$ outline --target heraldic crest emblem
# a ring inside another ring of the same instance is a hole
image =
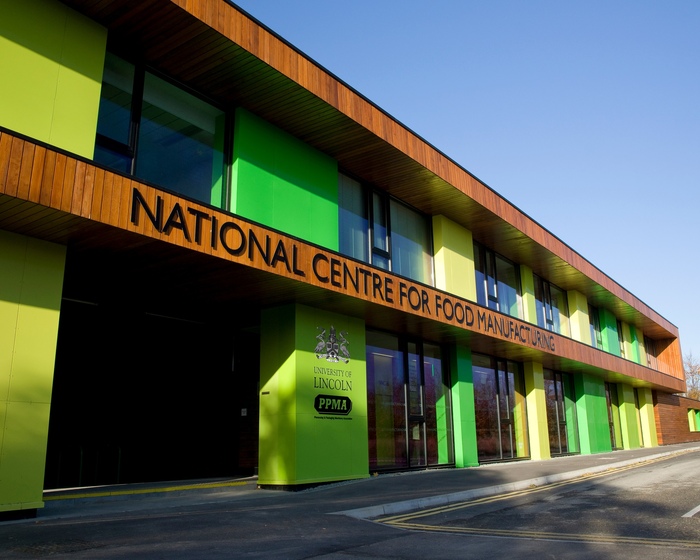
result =
[[[329,362],[335,363],[342,362],[347,364],[350,360],[350,355],[347,346],[349,343],[346,338],[348,332],[344,331],[337,333],[335,327],[331,326],[328,336],[326,338],[326,329],[322,327],[317,327],[321,332],[316,337],[318,342],[314,351],[316,355],[317,359],[324,359]]]

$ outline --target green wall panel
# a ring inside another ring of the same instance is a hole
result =
[[[570,390],[570,385],[567,383],[565,387],[564,401],[566,422],[566,427],[568,447],[569,453],[580,453],[580,443],[578,421],[578,417],[576,407],[576,403]]]
[[[338,227],[338,173],[336,161],[245,110],[238,109],[235,116],[232,182],[231,211],[246,218],[337,252],[339,246]]]
[[[0,90],[0,125],[82,156],[92,158],[94,147],[107,33],[105,29],[59,2],[52,0],[0,0],[0,74],[3,78],[3,86]]]
[[[453,407],[454,441],[455,451],[455,465],[460,468],[479,465],[476,432],[475,407],[471,350],[465,347],[452,345],[449,352],[449,358],[452,388],[451,392]]]
[[[620,344],[616,317],[610,312],[602,307],[599,311],[599,317],[603,350],[617,356],[621,356],[620,348]]]
[[[603,380],[586,374],[574,374],[574,381],[577,404],[577,410],[581,453],[587,454],[612,451],[608,419],[607,403],[605,393],[605,385]]]
[[[6,232],[0,230],[0,336],[4,342],[0,347],[0,511],[41,508],[50,405],[65,257],[65,247]]]
[[[367,399],[364,321],[299,305],[290,305],[263,311],[261,333],[260,446],[259,469],[259,483],[263,485],[296,485],[368,477],[368,450]],[[337,361],[330,361],[315,351],[320,343],[324,349],[331,343],[331,327],[335,327],[336,349],[340,353]],[[341,344],[349,351],[350,359],[342,355]]]

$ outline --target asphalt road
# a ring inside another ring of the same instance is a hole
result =
[[[465,536],[469,542],[479,542],[491,536],[491,547],[504,552],[518,550],[520,555],[520,549],[537,551],[532,557],[579,558],[635,558],[640,555],[656,558],[700,558],[700,458],[695,454],[688,454],[600,473],[579,479],[524,490],[380,519],[384,523],[407,530]]]
[[[33,520],[0,523],[0,558],[143,559],[244,558],[337,560],[426,558],[435,559],[471,558],[566,559],[634,559],[645,558],[683,560],[700,558],[700,513],[684,518],[700,505],[700,453],[696,450],[541,486],[372,520],[352,518],[340,512],[345,504],[356,508],[359,489],[371,488],[374,481],[297,493],[264,492],[243,488],[235,493],[195,493],[139,500],[128,498],[82,508],[74,514],[67,508]],[[459,475],[457,470],[395,479],[409,489]],[[504,477],[510,466],[495,466],[478,474]],[[555,460],[511,467],[538,469],[557,467]]]

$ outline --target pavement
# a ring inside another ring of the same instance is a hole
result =
[[[44,495],[45,507],[37,512],[37,518],[1,523],[32,523],[84,518],[111,517],[129,512],[142,512],[213,504],[226,505],[227,509],[272,508],[276,510],[288,508],[291,513],[302,507],[315,513],[343,515],[358,519],[369,519],[524,489],[582,477],[587,475],[649,461],[681,453],[694,453],[700,451],[700,442],[689,443],[589,455],[575,455],[543,460],[531,460],[492,464],[469,468],[432,469],[399,473],[380,474],[364,479],[323,485],[295,492],[263,489],[257,488],[257,478],[225,479],[121,485],[46,491]]]

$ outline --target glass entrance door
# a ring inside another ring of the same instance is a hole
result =
[[[402,341],[396,336],[383,333],[367,332],[368,421],[370,470],[415,468],[453,463],[452,423],[448,380],[443,371],[440,346],[412,341]]]
[[[571,376],[565,373],[544,370],[544,383],[546,403],[548,432],[549,432],[550,450],[552,456],[579,452],[577,424],[573,383]]]
[[[529,449],[527,436],[524,385],[522,374],[516,363],[477,354],[473,354],[473,380],[474,388],[478,455],[480,462],[505,460],[529,456]]]
[[[424,408],[424,398],[420,356],[416,343],[408,343],[407,393],[408,409],[408,430],[409,446],[410,466],[426,466],[426,459],[425,423]]]
[[[619,406],[617,388],[616,384],[605,382],[605,389],[608,413],[608,417],[611,445],[613,450],[622,448],[622,440],[620,426]]]

